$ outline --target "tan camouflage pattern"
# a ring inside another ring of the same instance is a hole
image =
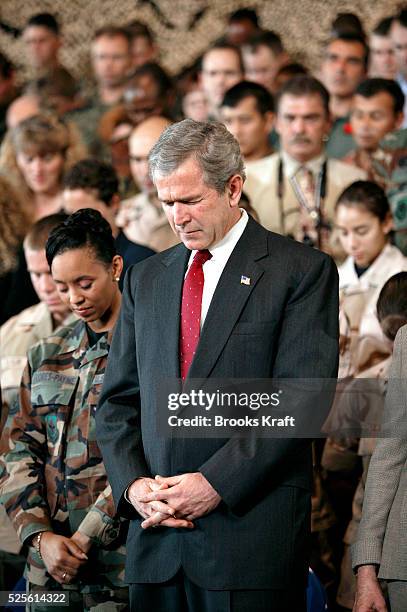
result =
[[[37,344],[30,350],[20,389],[19,408],[11,412],[6,425],[3,439],[8,440],[8,447],[1,456],[0,502],[4,504],[21,541],[25,543],[35,532],[47,530],[69,537],[77,530],[91,538],[93,545],[88,555],[89,561],[81,572],[78,587],[81,592],[90,591],[95,582],[104,588],[123,587],[125,551],[124,545],[127,523],[115,517],[115,508],[95,434],[95,412],[104,374],[110,342],[111,332],[100,337],[94,346],[90,348],[85,324],[79,321],[69,327],[60,328],[53,335]],[[34,584],[45,587],[52,580],[34,549],[30,548],[27,563],[27,579]]]
[[[41,302],[24,310],[11,318],[0,327],[0,377],[2,402],[0,434],[6,421],[10,405],[14,404],[18,405],[19,388],[22,375],[27,362],[27,351],[35,344],[53,333],[53,320],[46,303]],[[0,505],[0,550],[16,554],[20,552],[21,544],[2,505]],[[62,325],[68,325],[78,320],[74,313],[69,313]]]
[[[367,173],[367,180],[373,181],[380,185],[386,191],[398,186],[397,176],[398,172],[402,171],[402,161],[406,158],[407,152],[405,148],[398,148],[390,149],[379,147],[374,152],[370,152],[360,149],[356,149],[348,153],[342,160],[344,162],[362,169]]]
[[[32,346],[53,333],[53,322],[51,314],[47,306],[43,301],[24,310],[4,323],[0,328],[0,378],[3,406],[2,418],[8,414],[8,407],[10,403],[17,401],[20,382],[27,360],[27,352]],[[61,325],[66,326],[78,320],[74,313],[69,313]]]

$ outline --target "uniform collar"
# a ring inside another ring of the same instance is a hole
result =
[[[343,290],[356,284],[363,287],[376,287],[378,282],[377,278],[377,274],[382,267],[384,261],[394,259],[396,249],[391,244],[387,243],[381,252],[372,263],[360,277],[358,277],[355,269],[353,257],[349,256],[345,261],[340,268],[340,278],[342,274],[343,281],[340,284]]]
[[[326,159],[325,151],[318,156],[306,162],[302,163],[296,160],[286,153],[287,152],[282,151],[281,156],[283,163],[284,169],[284,173],[287,178],[293,178],[299,169],[299,168],[304,167],[312,171],[313,175],[316,176],[320,171],[323,164]]]
[[[65,338],[64,349],[60,354],[67,354],[71,353],[73,358],[78,360],[80,363],[79,368],[85,365],[89,362],[104,356],[108,354],[109,347],[112,339],[113,330],[109,330],[104,336],[102,336],[94,346],[89,347],[89,342],[86,325],[83,321],[79,320],[72,328],[70,334]]]
[[[48,307],[45,302],[40,302],[26,309],[19,315],[19,325],[24,326],[34,327],[45,320],[48,320],[50,328],[50,334],[52,334],[52,318]],[[70,311],[58,327],[65,327],[74,323],[78,318]]]

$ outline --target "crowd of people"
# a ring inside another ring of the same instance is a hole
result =
[[[330,416],[327,439],[313,443],[311,568],[324,588],[329,610],[384,611],[390,598],[392,612],[407,610],[406,550],[391,560],[391,542],[402,540],[405,443],[345,433],[350,413],[381,420],[394,349],[393,378],[403,378],[402,352],[407,318],[407,13],[406,9],[380,20],[368,35],[357,15],[340,12],[331,25],[317,73],[311,73],[300,56],[292,57],[276,32],[262,28],[254,9],[241,9],[229,16],[224,35],[178,75],[169,75],[160,64],[160,42],[146,25],[138,21],[120,25],[107,25],[93,33],[90,51],[92,78],[80,81],[60,62],[61,26],[51,13],[38,13],[26,22],[22,35],[32,79],[24,84],[5,51],[0,53],[0,262],[1,421],[0,510],[0,590],[12,590],[24,579],[30,592],[67,589],[73,610],[127,610],[129,603],[124,566],[132,487],[124,488],[124,509],[119,510],[114,495],[122,476],[110,486],[97,434],[95,420],[113,332],[120,313],[123,290],[131,291],[127,269],[183,242],[190,250],[200,250],[192,235],[181,236],[182,213],[171,209],[172,192],[161,175],[155,177],[150,168],[167,133],[185,119],[198,140],[199,125],[225,127],[238,143],[243,164],[230,160],[229,188],[236,226],[252,218],[265,229],[332,256],[339,274],[339,385]],[[169,513],[163,498],[135,504],[149,527],[148,503],[161,515],[159,526],[193,530],[193,518]],[[349,407],[349,392],[360,378],[378,383],[373,406],[367,392],[356,392],[357,404]],[[220,193],[226,183],[213,181],[214,167],[203,166],[203,178]],[[386,517],[379,507],[382,494],[395,526],[386,540]],[[375,495],[376,480],[387,478],[382,461],[395,477]],[[151,481],[143,492],[162,492],[173,484]],[[222,222],[213,211],[214,237],[223,238]],[[401,404],[400,389],[392,389],[392,401]],[[136,367],[146,376],[138,348]],[[179,169],[169,157],[167,174]],[[215,163],[225,173],[219,151]],[[131,312],[127,294],[122,311]],[[157,315],[158,303],[144,317]],[[40,612],[48,608],[40,603],[31,609]],[[235,377],[247,375],[244,364]],[[251,279],[241,275],[241,283],[250,285]],[[389,583],[380,587],[377,574]],[[225,145],[225,168],[230,149]]]

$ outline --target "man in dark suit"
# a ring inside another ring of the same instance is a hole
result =
[[[238,207],[245,174],[238,143],[222,124],[185,120],[166,129],[150,153],[150,168],[159,196],[171,226],[183,243],[133,267],[126,276],[121,314],[114,336],[97,415],[97,434],[119,513],[132,518],[127,545],[126,577],[130,585],[132,611],[246,612],[299,612],[304,611],[310,517],[311,461],[310,442],[304,439],[245,437],[217,438],[174,438],[157,436],[157,416],[168,408],[157,399],[163,379],[216,379],[321,378],[336,377],[338,345],[338,291],[336,266],[327,255],[265,230]]]

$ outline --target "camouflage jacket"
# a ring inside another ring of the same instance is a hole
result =
[[[407,181],[406,165],[407,155],[407,150],[404,148],[399,148],[387,149],[379,146],[374,152],[370,153],[360,149],[356,149],[348,153],[342,160],[344,162],[362,169],[367,173],[368,180],[376,182],[379,185],[387,192],[391,192],[400,189],[401,185]]]
[[[2,413],[1,418],[2,426],[7,416],[10,404],[18,401],[19,388],[21,379],[27,360],[27,352],[32,346],[53,333],[53,323],[51,314],[47,306],[43,301],[24,310],[11,318],[0,327],[0,379],[2,395]],[[61,325],[66,326],[78,320],[76,316],[71,312],[64,320]]]
[[[20,391],[20,409],[9,415],[3,438],[8,440],[8,448],[1,457],[0,501],[4,504],[22,543],[38,531],[48,530],[68,537],[78,530],[92,539],[93,545],[91,551],[93,580],[107,578],[108,584],[122,586],[122,573],[124,566],[124,524],[116,518],[111,491],[95,436],[95,412],[104,374],[110,342],[111,332],[100,337],[96,344],[90,348],[85,323],[79,321],[69,327],[60,328],[55,334],[35,345],[28,353],[28,363],[23,375]],[[29,580],[35,584],[45,584],[46,576],[40,576],[40,568],[45,573],[45,568],[31,548]]]

